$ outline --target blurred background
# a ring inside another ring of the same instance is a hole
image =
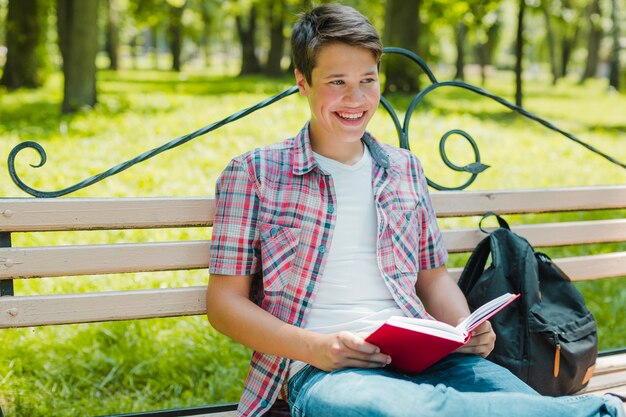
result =
[[[35,140],[45,148],[49,161],[35,170],[40,158],[32,149],[18,153],[15,172],[29,185],[44,192],[62,189],[294,86],[289,47],[290,28],[299,12],[311,6],[310,0],[0,0],[0,197],[29,197],[9,179],[7,154],[21,141]],[[625,0],[385,0],[342,0],[368,16],[382,35],[386,46],[404,47],[423,57],[439,80],[459,79],[485,89],[536,114],[625,163],[626,159],[626,4]],[[87,416],[238,401],[251,353],[211,329],[204,316],[194,317],[0,330],[0,405],[6,417]],[[626,170],[492,100],[466,90],[449,87],[431,91],[408,118],[410,146],[424,164],[427,177],[451,188],[466,182],[468,174],[452,172],[439,158],[438,141],[450,129],[463,129],[476,140],[486,169],[469,189],[542,188],[626,183]],[[249,116],[78,192],[69,197],[213,196],[215,179],[231,158],[253,148],[294,136],[309,118],[306,101],[295,94]],[[69,277],[16,280],[15,295],[21,295],[205,285],[208,273],[202,270],[154,274],[131,274],[109,277]],[[626,277],[576,283],[599,323],[600,350],[626,346]],[[12,246],[50,245],[210,238],[205,230],[170,230],[42,233],[26,238],[14,233]],[[431,83],[414,63],[401,56],[383,56],[380,86],[402,120],[413,97]],[[370,131],[383,142],[398,144],[397,132],[388,114],[381,108],[370,122]],[[624,243],[545,249],[552,258],[626,249]],[[460,166],[475,161],[471,146],[457,135],[445,144],[449,158]],[[575,213],[507,217],[509,223],[568,220]],[[586,219],[624,218],[624,209],[586,214]],[[467,258],[456,254],[449,266],[462,266]],[[460,220],[462,226],[477,227],[478,218]]]
[[[235,75],[263,74],[276,77],[284,74],[290,67],[288,37],[297,13],[311,7],[309,0],[0,0],[0,65],[4,65],[0,84],[10,90],[18,88],[36,88],[44,84],[52,73],[62,68],[66,85],[63,108],[67,112],[96,102],[95,71],[99,69],[203,70],[204,74]],[[448,78],[463,79],[478,72],[482,85],[498,71],[512,71],[516,76],[516,101],[520,104],[523,99],[522,71],[530,77],[545,77],[554,85],[564,78],[571,77],[581,84],[590,79],[606,79],[606,87],[618,91],[624,88],[626,72],[619,60],[626,43],[624,32],[626,11],[623,0],[478,0],[461,1],[440,0],[354,0],[343,2],[357,8],[369,17],[382,34],[386,45],[403,47],[416,52]],[[413,92],[418,85],[414,70],[393,60],[386,63],[385,74],[394,75],[385,87],[385,92]]]

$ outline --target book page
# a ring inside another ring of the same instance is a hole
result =
[[[393,316],[386,322],[389,324],[394,326],[416,331],[441,337],[450,340],[463,341],[466,334],[464,330],[458,328],[442,322],[434,320],[416,318],[397,316]]]
[[[505,293],[478,308],[462,322],[456,327],[461,331],[470,332],[510,303],[520,296],[518,294]]]

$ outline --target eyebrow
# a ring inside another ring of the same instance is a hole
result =
[[[346,76],[346,74],[342,73],[333,73],[335,74],[330,74],[327,76],[322,79],[341,78]],[[377,72],[375,71],[369,71],[365,73],[360,76],[372,76],[377,75]]]

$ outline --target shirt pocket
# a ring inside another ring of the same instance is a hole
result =
[[[296,256],[301,231],[297,228],[293,228],[271,224],[265,224],[261,226],[260,234],[261,240],[261,254],[263,281],[263,285],[265,293],[271,293],[280,292],[288,282],[294,260]]]
[[[395,262],[395,266],[400,272],[405,273],[416,274],[419,270],[419,243],[421,231],[421,213],[417,210],[394,210],[389,213],[389,226],[392,243],[393,258]]]

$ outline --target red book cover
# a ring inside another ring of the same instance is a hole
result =
[[[412,373],[419,373],[469,341],[473,330],[520,296],[507,293],[478,308],[466,319],[456,327],[433,320],[402,317],[392,317],[368,336],[365,340],[379,347],[382,352],[391,356],[392,362],[388,367]]]

